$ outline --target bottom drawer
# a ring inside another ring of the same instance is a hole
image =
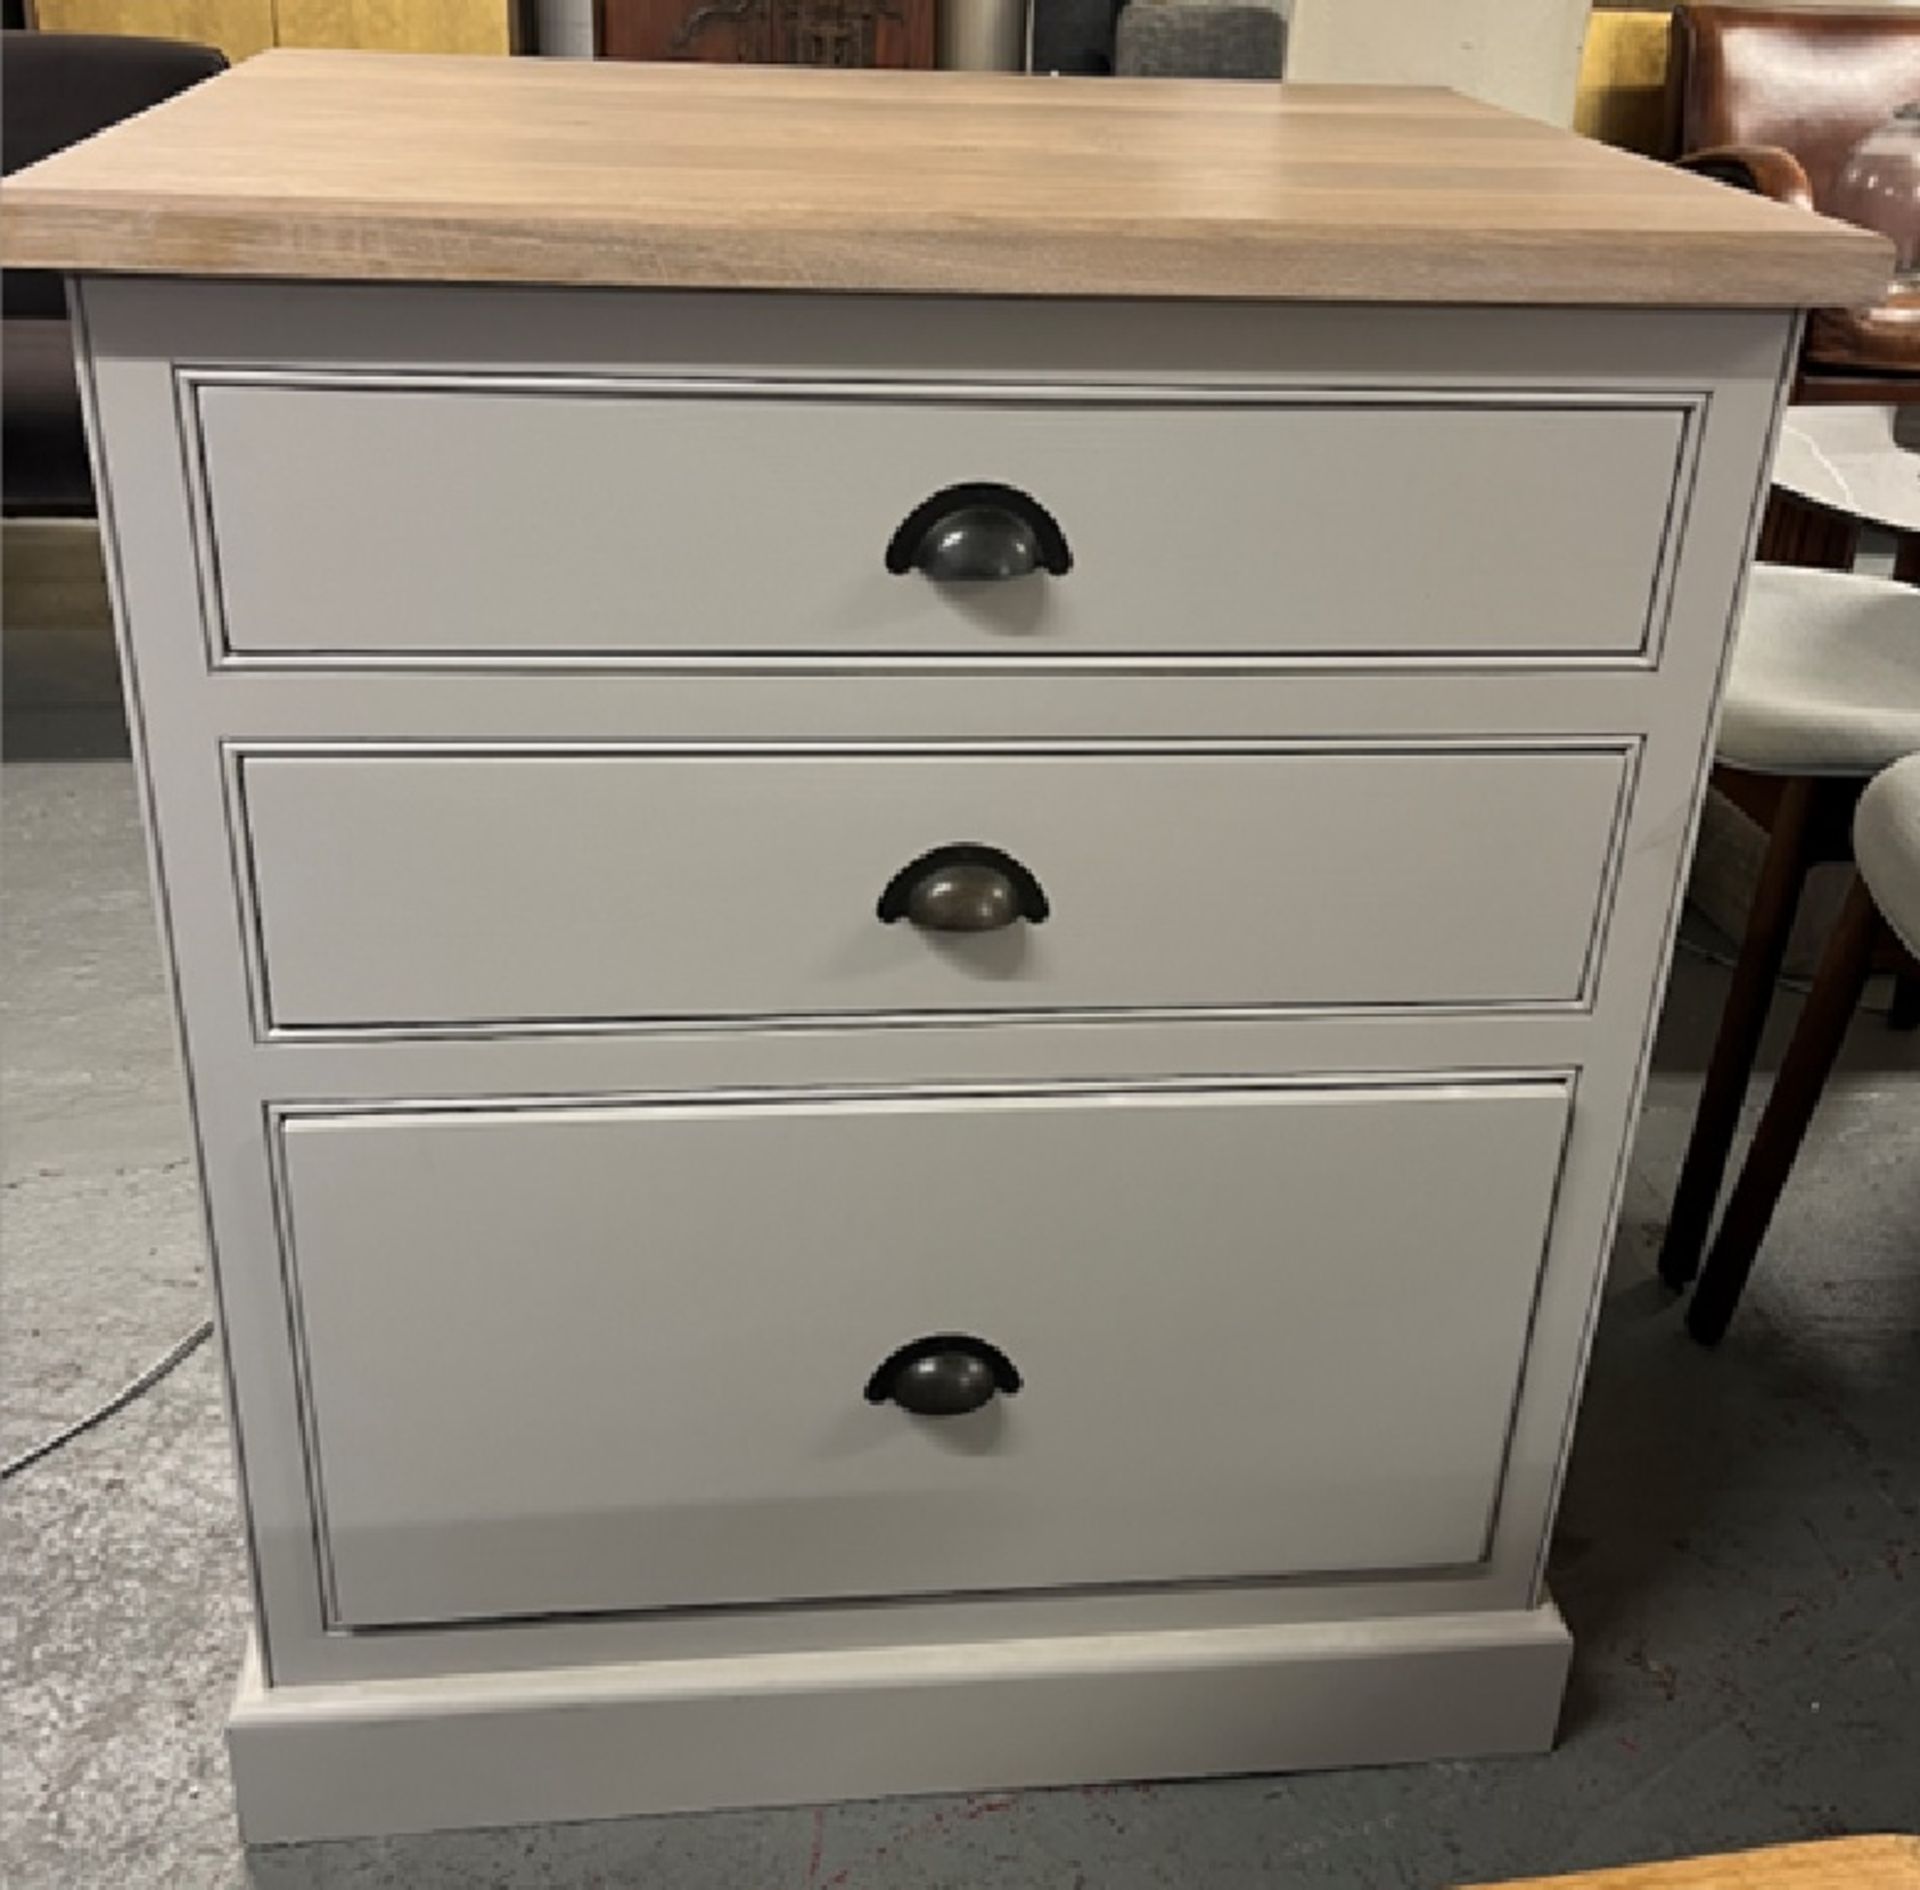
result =
[[[1457,1566],[1484,1555],[1567,1123],[1567,1082],[1542,1080],[1013,1088],[285,1114],[278,1127],[330,1615],[346,1627],[723,1603]],[[939,1416],[904,1407],[984,1397],[980,1407]]]

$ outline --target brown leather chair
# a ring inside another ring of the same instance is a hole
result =
[[[9,173],[164,100],[224,68],[226,59],[213,48],[178,41],[7,30],[0,37],[0,162]],[[10,269],[4,279],[3,381],[0,385],[0,464],[4,470],[0,508],[9,516],[50,517],[88,515],[94,503],[64,288],[57,273]]]
[[[1802,208],[1826,209],[1846,155],[1864,136],[1908,101],[1920,100],[1920,8],[1682,4],[1673,12],[1669,86],[1682,165]],[[1818,311],[1810,319],[1795,401],[1857,400],[1885,404],[1920,400],[1920,294],[1898,291],[1870,309]]]

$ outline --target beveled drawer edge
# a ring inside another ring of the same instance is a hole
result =
[[[419,1097],[264,1104],[263,1125],[281,1291],[285,1303],[323,1632],[333,1635],[402,1635],[523,1627],[533,1623],[837,1610],[871,1605],[932,1606],[968,1599],[1017,1601],[1040,1595],[1191,1592],[1201,1590],[1290,1588],[1468,1577],[1488,1570],[1509,1470],[1515,1426],[1526,1383],[1539,1297],[1555,1235],[1567,1149],[1578,1101],[1580,1070],[1574,1065],[1291,1075],[902,1083],[494,1096]],[[1160,1093],[1190,1095],[1304,1090],[1322,1094],[1392,1090],[1491,1089],[1514,1084],[1559,1088],[1564,1096],[1562,1132],[1493,1487],[1476,1557],[1468,1562],[1048,1586],[689,1604],[647,1609],[535,1612],[386,1623],[348,1623],[341,1618],[327,1516],[324,1473],[286,1165],[285,1130],[299,1121],[406,1114],[551,1116],[556,1113],[791,1103],[815,1104],[883,1100],[944,1102],[1007,1097],[1041,1099]]]
[[[1012,1028],[1033,1024],[1346,1017],[1577,1016],[1591,1014],[1625,855],[1625,844],[1645,742],[1638,735],[1543,738],[1454,736],[1416,739],[1190,740],[684,742],[379,740],[231,740],[221,744],[222,806],[241,931],[248,1014],[254,1042],[262,1046],[708,1033],[759,1034],[773,1031],[833,1029]],[[1148,1006],[1032,1006],[1005,1009],[713,1014],[646,1018],[500,1019],[349,1025],[287,1025],[275,1021],[252,829],[246,801],[246,763],[257,758],[593,757],[916,756],[947,753],[976,757],[1377,755],[1600,755],[1618,758],[1621,774],[1578,987],[1568,998]]]
[[[645,673],[691,675],[1188,674],[1216,676],[1352,672],[1599,673],[1657,669],[1664,647],[1672,589],[1711,396],[1709,392],[1625,386],[1607,391],[1551,385],[1471,389],[1359,381],[1349,385],[1300,387],[1278,382],[1191,386],[1174,383],[1076,383],[773,376],[705,376],[274,369],[177,362],[172,385],[208,672],[404,674]],[[1406,409],[1657,412],[1677,415],[1679,430],[1639,644],[1630,649],[1528,651],[1399,651],[1047,656],[860,654],[838,651],[774,653],[465,650],[249,652],[234,649],[227,623],[200,405],[201,389],[220,386],[584,396],[607,398],[865,399],[900,404],[939,403],[1288,408],[1362,406]]]

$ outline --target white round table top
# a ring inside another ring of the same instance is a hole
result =
[[[1784,419],[1772,475],[1775,485],[1813,503],[1895,531],[1920,533],[1920,453],[1896,436],[1896,431],[1920,446],[1920,411],[1909,409],[1903,417],[1892,407],[1841,404],[1790,407]]]

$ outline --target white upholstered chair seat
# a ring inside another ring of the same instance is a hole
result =
[[[1893,581],[1830,571],[1759,564],[1750,577],[1726,695],[1716,757],[1732,767],[1762,774],[1871,775],[1920,748],[1920,589]]]
[[[1920,753],[1885,770],[1865,790],[1855,814],[1854,847],[1858,868],[1884,918],[1909,950],[1920,956]]]

